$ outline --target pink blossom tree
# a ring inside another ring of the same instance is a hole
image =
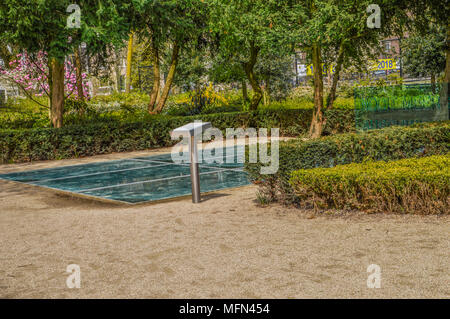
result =
[[[30,54],[38,55],[41,51],[48,53],[47,61],[34,70],[38,72],[40,67],[43,75],[47,74],[47,79],[41,77],[42,85],[33,82],[30,86],[30,81],[24,77],[21,84],[26,88],[44,91],[46,81],[49,85],[50,107],[50,118],[54,127],[59,128],[63,126],[64,107],[66,92],[70,82],[73,87],[73,82],[65,76],[67,72],[66,64],[67,58],[85,42],[87,54],[104,54],[109,45],[121,45],[128,36],[133,20],[132,0],[104,0],[100,1],[86,0],[78,0],[74,6],[74,0],[44,0],[34,1],[12,0],[0,0],[0,43],[10,45],[20,50],[25,50]],[[36,74],[36,79],[40,77]]]
[[[47,53],[40,50],[37,54],[30,55],[25,51],[22,53],[18,54],[14,60],[10,61],[9,68],[0,66],[0,75],[19,87],[28,97],[40,105],[45,106],[32,97],[38,96],[51,96],[50,87],[50,80],[51,80]],[[76,69],[70,61],[66,59],[64,67],[64,86],[65,98],[81,99],[81,97],[89,99],[89,91],[86,82],[82,81],[83,92],[79,93],[77,84]],[[86,79],[86,73],[82,73],[82,80]]]

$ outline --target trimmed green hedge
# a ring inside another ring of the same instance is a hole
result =
[[[213,114],[187,117],[149,116],[143,121],[130,123],[115,121],[64,127],[59,129],[0,130],[0,163],[13,163],[40,160],[47,160],[71,158],[119,152],[142,150],[153,148],[170,146],[174,144],[170,137],[170,130],[195,120],[200,120],[212,122],[213,126],[223,130],[227,128],[280,128],[281,136],[298,136],[307,132],[311,120],[312,110],[298,109],[289,109],[285,110],[261,110],[250,112],[244,112]],[[354,127],[354,111],[337,109],[326,112],[328,119],[324,134],[353,131]]]
[[[285,203],[297,203],[298,199],[295,195],[289,182],[291,172],[295,170],[322,167],[329,167],[367,160],[397,160],[406,158],[445,154],[450,151],[450,121],[445,122],[420,124],[408,127],[393,127],[361,133],[355,133],[339,134],[314,140],[303,141],[298,139],[280,143],[279,156],[279,171],[273,175],[260,175],[261,163],[252,164],[246,163],[245,168],[253,182],[260,185],[260,196],[266,201],[279,201]]]
[[[450,205],[450,155],[415,159],[407,159],[389,162],[365,162],[361,164],[353,164],[338,166],[331,168],[319,168],[293,171],[290,182],[297,197],[305,204],[310,203],[319,208],[355,209],[379,212],[413,213],[426,214],[448,214]]]

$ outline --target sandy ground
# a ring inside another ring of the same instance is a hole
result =
[[[72,197],[31,186],[0,180],[0,298],[408,298],[449,298],[449,241],[450,217],[429,216],[369,215],[361,213],[314,213],[276,205],[261,208],[255,201],[256,188],[252,186],[220,192],[206,196],[201,204],[194,205],[187,199],[164,203],[135,206],[117,205]],[[106,155],[83,159],[0,166],[0,173],[66,165],[137,156],[153,152],[130,153]],[[78,264],[81,269],[81,289],[69,289],[66,285],[68,264]],[[381,266],[381,289],[367,288],[367,268],[371,263]]]

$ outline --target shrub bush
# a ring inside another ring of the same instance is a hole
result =
[[[312,203],[314,207],[323,208],[354,209],[381,212],[434,214],[449,213],[450,201],[450,155],[415,159],[407,159],[389,162],[367,162],[359,164],[340,165],[332,168],[326,168],[304,169],[293,172],[290,181],[296,195],[303,203]]]
[[[124,122],[119,119],[115,120],[106,118],[95,123],[87,122],[80,125],[66,126],[60,129],[46,128],[18,130],[0,130],[0,159],[2,163],[22,162],[27,161],[60,159],[87,156],[117,152],[133,151],[174,145],[170,137],[170,130],[196,120],[201,120],[211,122],[213,126],[223,130],[227,128],[262,128],[280,128],[280,134],[286,136],[297,136],[305,133],[309,127],[312,110],[292,110],[260,110],[252,112],[242,112],[202,115],[187,117],[174,117],[159,115],[152,116],[148,115],[142,120],[134,122]],[[326,133],[351,131],[354,126],[353,110],[334,110],[327,113],[329,117],[326,128]]]
[[[9,98],[4,108],[0,108],[0,129],[30,128],[39,126],[41,127],[45,127],[47,123],[50,124],[48,113],[48,109],[29,99],[17,98]],[[42,97],[34,97],[34,99],[43,105],[47,105],[47,100]]]
[[[292,203],[297,203],[298,199],[295,195],[289,182],[291,172],[295,170],[322,167],[329,167],[367,160],[397,160],[406,158],[446,154],[450,149],[450,121],[445,122],[420,124],[408,127],[393,127],[361,133],[349,133],[326,137],[315,140],[309,140],[305,141],[298,139],[280,143],[279,156],[279,171],[273,175],[260,175],[261,163],[250,164],[246,163],[245,168],[249,173],[250,179],[255,183],[260,185],[260,193],[271,201],[279,201],[287,204]]]
[[[129,95],[116,93],[108,96],[98,96],[84,103],[68,99],[65,106],[64,126],[81,125],[88,125],[101,122],[138,122],[148,120],[148,102],[145,102],[144,98],[140,99],[139,93],[133,93]],[[22,129],[46,127],[50,129],[51,123],[48,114],[48,109],[44,107],[39,107],[28,99],[16,102],[13,107],[0,108],[0,129]],[[228,103],[214,103],[198,110],[192,108],[188,103],[174,102],[172,97],[161,115],[176,116],[189,116],[222,113],[229,113],[244,112],[242,103],[237,103],[233,96],[224,95]],[[272,103],[268,105],[260,105],[258,111],[275,113],[290,110],[304,109],[306,116],[311,113],[313,102],[306,102],[302,100],[289,100]],[[354,108],[353,99],[338,98],[335,102],[335,109],[345,109],[349,110]],[[348,112],[342,113],[346,120],[353,119],[353,115]],[[334,114],[337,110],[332,110],[329,114]],[[48,102],[42,101],[43,105]]]

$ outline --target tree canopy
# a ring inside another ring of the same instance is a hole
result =
[[[120,80],[119,68],[120,50],[128,43],[127,92],[131,90],[133,45],[136,41],[144,46],[147,67],[152,67],[153,81],[148,108],[149,113],[160,113],[164,108],[173,84],[187,88],[195,87],[206,81],[215,81],[223,83],[241,83],[245,101],[247,98],[247,82],[251,85],[253,93],[249,105],[252,110],[257,109],[265,93],[281,99],[281,92],[288,87],[294,52],[299,50],[306,53],[306,63],[313,65],[314,101],[314,114],[310,132],[311,137],[321,136],[325,123],[324,110],[333,107],[341,72],[348,65],[362,71],[368,66],[367,60],[376,59],[381,52],[380,41],[391,35],[404,35],[407,30],[412,36],[406,43],[409,52],[404,52],[409,72],[438,74],[443,67],[443,54],[445,50],[445,82],[449,80],[449,49],[448,6],[437,0],[414,2],[403,0],[380,0],[376,3],[380,10],[380,24],[373,28],[368,23],[373,0],[131,0],[79,0],[75,6],[68,0],[32,0],[25,3],[20,0],[3,0],[0,4],[0,56],[5,62],[11,58],[11,47],[16,54],[25,51],[30,58],[43,51],[48,58],[48,79],[50,90],[50,107],[53,126],[61,127],[64,102],[64,64],[69,56],[75,55],[78,82],[82,82],[79,48],[83,45],[87,55],[95,56],[98,61],[110,54],[115,65],[116,91]],[[328,96],[324,97],[323,65],[328,69],[333,66],[334,72]],[[80,7],[80,26],[73,27],[67,22],[74,9]],[[439,32],[428,30],[430,22]]]

